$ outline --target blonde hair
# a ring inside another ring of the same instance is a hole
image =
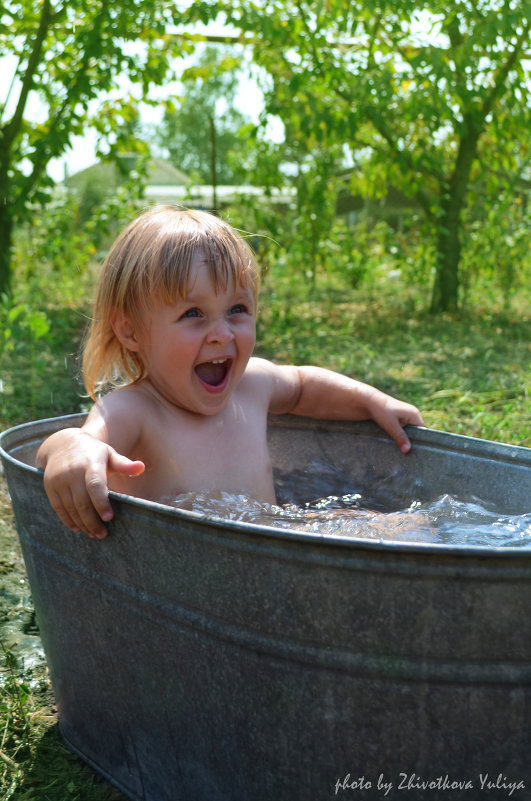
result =
[[[155,206],[142,214],[124,229],[112,246],[102,266],[92,320],[84,350],[83,367],[85,387],[93,399],[104,389],[137,382],[146,376],[146,366],[137,352],[129,351],[116,336],[111,323],[113,314],[117,311],[137,325],[142,313],[156,305],[173,304],[178,296],[185,298],[198,253],[206,262],[216,291],[224,291],[230,282],[252,290],[256,303],[259,287],[259,272],[251,248],[236,230],[214,215],[202,211],[178,209],[170,206]]]

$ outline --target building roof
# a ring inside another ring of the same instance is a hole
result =
[[[212,186],[193,183],[190,177],[163,159],[154,157],[150,159],[147,170],[147,180],[145,188],[145,198],[154,203],[182,204],[191,207],[212,209],[214,204],[214,194]],[[133,153],[130,157],[124,156],[121,162],[126,169],[122,172],[114,163],[100,161],[68,177],[65,181],[65,186],[82,194],[89,188],[96,187],[105,194],[111,192],[124,183],[128,171],[134,169],[136,157]],[[276,206],[284,206],[292,203],[296,190],[290,186],[266,192],[263,188],[248,185],[234,186],[218,185],[216,189],[217,207],[225,207],[239,201],[254,197]]]
[[[81,190],[88,182],[96,182],[112,189],[124,182],[124,175],[114,162],[99,161],[94,164],[67,177],[65,181],[66,185],[72,188]],[[191,182],[189,177],[169,163],[156,157],[150,159],[147,169],[148,177],[147,182],[149,186],[185,186]],[[126,172],[134,167],[136,156],[123,156],[122,160]]]

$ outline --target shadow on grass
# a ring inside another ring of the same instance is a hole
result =
[[[40,739],[33,747],[33,757],[27,770],[20,779],[15,790],[9,797],[15,801],[126,801],[126,797],[95,772],[79,758],[68,750],[61,738],[58,725],[55,724],[45,730]]]

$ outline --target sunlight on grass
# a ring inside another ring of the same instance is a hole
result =
[[[412,290],[388,291],[382,286],[381,291],[369,293],[321,286],[311,295],[301,287],[297,296],[290,281],[276,276],[270,280],[263,293],[258,334],[258,353],[282,362],[319,364],[352,376],[417,405],[422,411],[427,426],[443,430],[522,445],[531,445],[531,409],[529,399],[531,384],[531,317],[508,312],[471,310],[460,314],[433,317],[415,310],[420,305]]]

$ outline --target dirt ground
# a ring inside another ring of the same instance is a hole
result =
[[[19,661],[23,664],[24,670],[36,674],[42,673],[45,668],[44,657],[35,619],[29,586],[22,556],[14,523],[14,519],[5,478],[0,473],[0,639],[5,648],[13,652]]]

